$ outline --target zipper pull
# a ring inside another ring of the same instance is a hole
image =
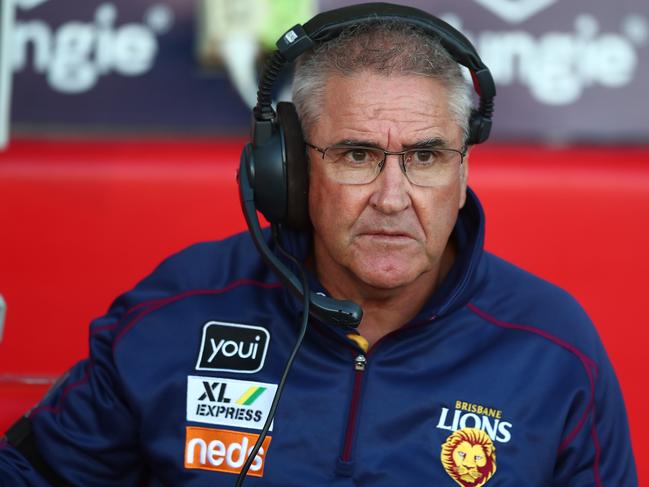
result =
[[[367,361],[366,357],[362,354],[360,354],[355,358],[354,363],[354,367],[356,371],[364,371],[366,366]]]

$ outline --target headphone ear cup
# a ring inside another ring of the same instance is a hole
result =
[[[287,206],[286,217],[282,223],[293,229],[310,229],[310,222],[308,208],[308,164],[305,144],[300,122],[294,104],[287,102],[279,102],[277,106],[277,119],[283,143],[286,158],[285,162],[287,183]]]
[[[469,136],[466,144],[470,145],[479,144],[487,140],[490,134],[492,122],[490,117],[485,117],[479,110],[473,109],[471,115],[469,122]]]

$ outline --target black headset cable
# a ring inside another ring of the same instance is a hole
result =
[[[279,401],[283,391],[288,374],[305,336],[308,324],[310,303],[310,294],[307,273],[302,264],[282,247],[277,226],[273,224],[271,227],[274,242],[280,253],[296,265],[299,270],[302,283],[304,300],[303,303],[303,312],[301,325],[296,342],[287,361],[283,371],[266,420],[257,440],[240,472],[236,482],[235,487],[241,487],[252,464],[263,442],[266,437],[271,424],[275,416]]]

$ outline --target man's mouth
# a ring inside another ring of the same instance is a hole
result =
[[[404,232],[394,231],[386,231],[381,230],[377,231],[372,231],[364,232],[360,235],[362,236],[370,238],[377,240],[394,241],[409,240],[413,238],[410,234]]]

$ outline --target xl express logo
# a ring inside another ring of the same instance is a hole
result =
[[[261,430],[266,420],[277,388],[276,384],[229,379],[194,376],[188,376],[186,417],[188,421],[218,425],[241,427]]]
[[[199,356],[196,367],[197,370],[224,371],[247,373],[255,373],[262,369],[265,359],[270,337],[267,330],[258,326],[210,321],[204,325]]]

